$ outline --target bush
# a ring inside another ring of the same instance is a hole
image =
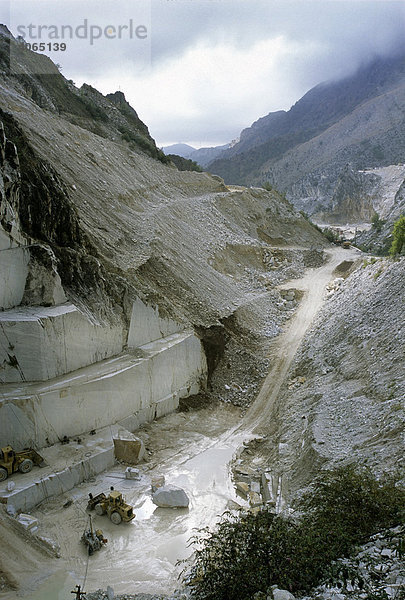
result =
[[[153,140],[143,135],[124,126],[119,126],[118,129],[120,131],[122,140],[128,142],[129,146],[132,150],[136,150],[140,148],[150,156],[158,160],[164,164],[167,164],[169,161],[163,151],[157,148]]]
[[[393,234],[393,239],[391,247],[389,252],[391,256],[395,256],[401,253],[403,248],[405,244],[405,215],[402,215],[394,224],[393,231],[392,236]]]
[[[187,159],[178,155],[172,154],[168,154],[167,159],[175,164],[178,170],[183,171],[191,171],[202,172],[203,170],[197,162],[190,159]]]
[[[298,520],[275,515],[266,508],[257,514],[243,513],[237,516],[227,512],[215,531],[202,530],[192,540],[195,550],[194,564],[183,572],[183,580],[190,586],[191,597],[197,600],[248,600],[259,591],[266,592],[272,584],[295,593],[306,593],[331,574],[331,563],[340,557],[349,555],[357,544],[364,542],[369,536],[383,528],[393,527],[402,521],[405,502],[405,490],[396,487],[394,481],[378,482],[370,472],[348,466],[324,473],[316,480],[312,489],[304,495],[297,506],[303,513]]]
[[[274,189],[271,183],[267,181],[262,184],[262,188],[270,192]]]
[[[386,222],[379,217],[378,213],[374,213],[372,218],[371,221],[372,225],[372,229],[376,231],[378,233],[380,233],[384,224]]]
[[[330,228],[327,227],[323,229],[322,232],[328,241],[334,243],[338,241],[339,237],[338,232]]]

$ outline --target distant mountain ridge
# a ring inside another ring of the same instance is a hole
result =
[[[278,111],[261,118],[241,132],[240,141],[208,165],[208,170],[223,177],[225,182],[246,185],[260,185],[267,181],[285,193],[297,207],[309,213],[336,211],[336,206],[343,191],[344,201],[350,200],[350,185],[345,183],[346,174],[351,178],[351,171],[385,166],[405,162],[405,53],[392,57],[375,59],[358,69],[356,73],[341,80],[320,84],[310,90],[288,111]],[[347,219],[348,214],[340,214],[339,219]]]
[[[197,149],[187,144],[182,143],[178,143],[167,146],[162,147],[163,152],[167,155],[168,154],[175,154],[184,158],[188,158]]]
[[[226,150],[232,145],[228,143],[224,145],[213,147],[204,147],[196,149],[187,144],[181,143],[163,147],[162,149],[165,154],[176,154],[184,158],[197,162],[200,166],[205,167],[212,161],[219,157]]]

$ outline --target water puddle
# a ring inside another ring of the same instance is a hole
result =
[[[76,582],[70,573],[60,570],[54,574],[37,590],[33,592],[28,592],[20,597],[28,599],[26,600],[64,600],[74,597],[71,591],[75,590]]]

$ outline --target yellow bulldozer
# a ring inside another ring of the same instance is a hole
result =
[[[89,493],[89,500],[87,505],[87,509],[90,510],[94,509],[97,515],[102,515],[106,514],[114,524],[118,525],[122,522],[130,522],[135,516],[132,506],[126,503],[122,495],[122,493],[111,488],[110,494],[107,496],[103,492],[95,496]]]
[[[22,473],[27,473],[31,471],[34,465],[44,466],[44,460],[42,456],[33,449],[27,448],[20,452],[15,452],[11,446],[7,446],[0,449],[0,481],[4,481],[10,475],[18,471]]]

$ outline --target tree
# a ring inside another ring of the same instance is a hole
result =
[[[401,253],[403,247],[405,243],[405,215],[402,215],[394,224],[393,231],[392,236],[393,234],[393,239],[391,247],[389,252],[391,256],[395,256]]]
[[[314,481],[310,489],[302,495],[297,504],[298,511],[295,516],[275,515],[270,507],[265,507],[257,513],[248,512],[226,513],[215,529],[211,531],[207,528],[198,531],[191,541],[195,551],[193,563],[184,560],[183,582],[189,586],[191,600],[251,600],[258,591],[268,595],[272,584],[296,594],[307,594],[313,587],[331,577],[333,586],[341,581],[339,574],[337,581],[333,573],[333,564],[338,558],[350,555],[358,545],[365,543],[376,532],[399,525],[403,522],[403,508],[405,504],[405,489],[399,486],[395,477],[376,480],[371,471],[351,465],[345,465],[330,471],[322,471]]]
[[[372,228],[378,233],[380,233],[382,228],[385,223],[385,221],[381,219],[379,215],[375,212],[373,215],[371,222],[372,224]]]

